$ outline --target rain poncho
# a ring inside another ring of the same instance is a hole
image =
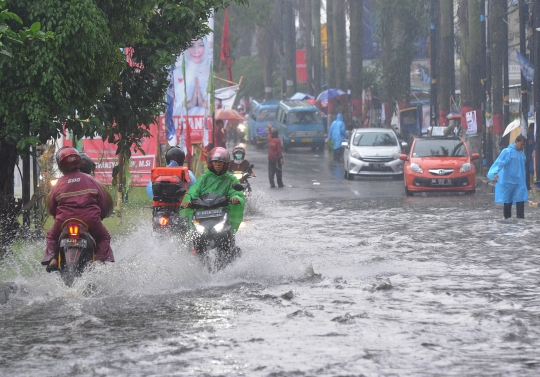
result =
[[[336,120],[332,124],[330,128],[328,136],[332,141],[334,150],[341,147],[342,142],[346,140],[347,136],[346,131],[346,127],[341,114],[338,114]]]
[[[231,200],[234,196],[240,200],[240,204],[231,204],[227,207],[229,211],[229,217],[233,232],[236,232],[239,226],[242,221],[245,204],[245,197],[243,191],[238,191],[232,188],[233,184],[239,183],[239,180],[235,176],[228,172],[218,176],[208,169],[197,181],[196,184],[189,189],[184,198],[183,203],[189,201],[194,198],[198,198],[207,193],[212,193],[218,195],[228,196]],[[187,214],[191,217],[193,211],[189,209]]]
[[[490,169],[487,176],[489,179],[494,180],[494,175],[498,173],[498,181],[495,187],[495,202],[500,203],[512,203],[528,201],[528,193],[526,185],[526,181],[525,162],[526,158],[524,153],[516,149],[513,143],[504,149],[499,156]]]

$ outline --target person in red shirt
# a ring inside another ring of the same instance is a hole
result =
[[[63,147],[56,153],[56,161],[60,171],[64,174],[53,188],[47,198],[48,211],[56,219],[46,238],[46,249],[41,263],[48,266],[48,270],[56,267],[58,262],[56,256],[59,247],[58,240],[62,230],[61,225],[70,218],[76,218],[85,222],[88,226],[88,230],[96,242],[96,260],[103,262],[107,261],[114,262],[113,252],[110,246],[110,234],[100,221],[111,215],[113,209],[102,185],[91,176],[80,171],[81,159],[78,151],[71,147]]]
[[[269,160],[268,168],[269,180],[271,188],[275,188],[274,176],[276,176],[279,189],[284,187],[282,179],[282,169],[283,161],[282,148],[281,141],[278,136],[278,130],[272,128],[271,124],[269,124],[268,131],[268,162]]]

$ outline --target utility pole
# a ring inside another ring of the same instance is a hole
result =
[[[430,49],[431,60],[430,69],[431,82],[430,99],[430,126],[433,127],[437,126],[438,121],[437,88],[437,69],[438,53],[437,49],[438,41],[437,35],[438,13],[438,0],[431,0],[430,3],[430,36],[429,34],[431,48]]]
[[[489,106],[490,110],[490,120],[491,126],[487,128],[487,118],[486,121],[486,136],[487,140],[486,145],[486,166],[488,170],[494,162],[493,157],[493,142],[494,138],[493,117],[493,112],[491,104],[493,97],[492,99],[491,60],[491,22],[489,18],[491,14],[491,2],[487,1],[487,13],[486,22],[487,26],[486,31],[487,36],[486,37],[486,80],[485,84],[486,106]],[[487,116],[487,107],[485,112]]]
[[[482,164],[485,168],[487,165],[487,159],[488,151],[487,153],[488,136],[487,138],[488,131],[486,125],[486,102],[487,98],[486,93],[487,69],[486,36],[486,4],[484,1],[482,8],[480,16],[481,26],[481,41],[483,57],[481,67],[481,80],[482,94],[481,98],[482,126],[482,147],[483,157]]]
[[[539,1],[533,1],[533,43],[534,47],[532,51],[535,70],[534,69],[533,92],[534,101],[535,123],[537,131],[536,140],[536,165],[537,169],[540,169],[540,135],[537,123],[540,112],[540,55],[539,51],[540,47],[540,5]],[[538,182],[538,171],[536,179]]]
[[[519,0],[519,23],[520,45],[520,53],[524,56],[526,56],[526,30],[525,25],[527,21],[528,8],[524,0]],[[528,132],[528,113],[529,109],[528,90],[528,82],[524,75],[520,75],[521,81],[521,95],[522,117],[524,119]],[[526,161],[526,179],[527,189],[531,190],[531,181],[529,171],[529,169],[532,163],[529,152],[533,145],[529,145],[528,140],[525,147]]]
[[[504,42],[505,40],[504,47],[503,70],[503,81],[504,79],[503,88],[503,110],[504,122],[503,126],[506,127],[510,123],[509,112],[510,112],[509,105],[509,83],[508,48],[508,2],[505,2],[503,21],[504,19],[504,36],[505,34]]]

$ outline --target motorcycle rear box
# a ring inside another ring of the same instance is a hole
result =
[[[152,188],[154,199],[154,201],[161,202],[180,202],[185,192],[185,187],[190,180],[188,169],[185,167],[158,167],[160,168],[153,168],[151,177],[152,181]]]

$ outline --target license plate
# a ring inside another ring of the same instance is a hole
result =
[[[450,186],[451,184],[451,179],[431,179],[431,185],[434,186]]]
[[[308,143],[313,142],[313,139],[311,138],[302,138],[301,141],[303,143]]]
[[[79,247],[86,248],[87,246],[87,240],[85,239],[72,239],[68,238],[66,239],[62,239],[60,243],[60,247]]]
[[[209,218],[218,217],[222,215],[223,214],[223,210],[221,209],[214,209],[212,210],[206,210],[198,211],[195,213],[195,217],[199,219],[204,218]]]
[[[375,170],[383,170],[385,166],[385,164],[370,164],[370,168],[371,167]]]

